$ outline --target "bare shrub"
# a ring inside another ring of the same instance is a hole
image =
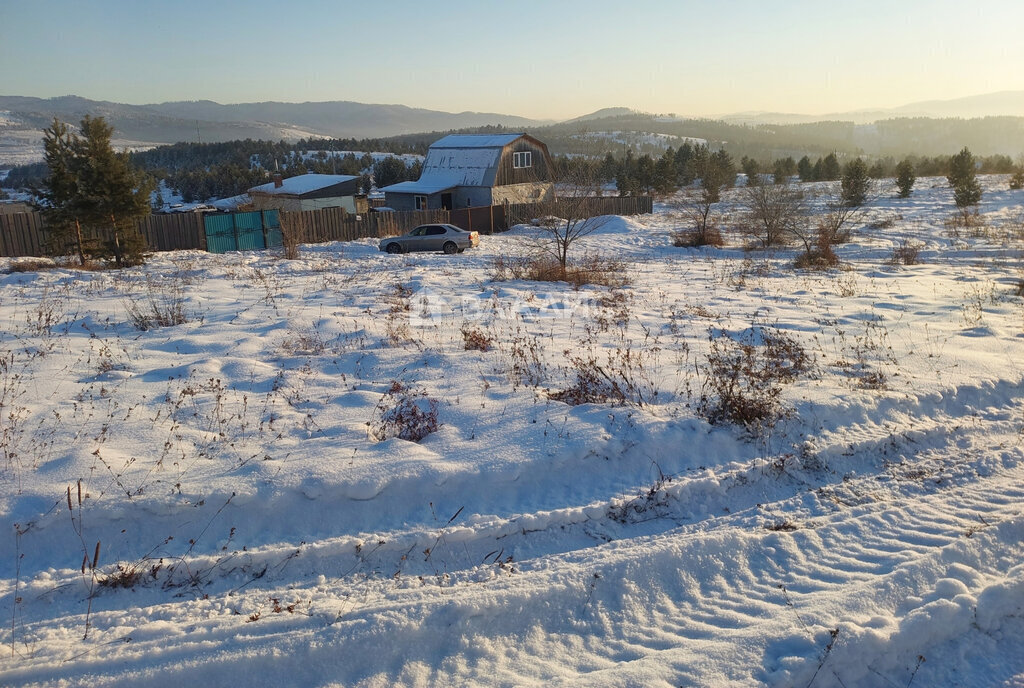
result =
[[[641,491],[631,499],[625,500],[618,500],[609,507],[607,514],[609,518],[620,523],[641,522],[657,516],[668,506],[670,495],[667,487],[673,482],[673,477],[664,475],[659,468],[659,476],[649,488]]]
[[[185,307],[185,295],[182,283],[176,280],[158,281],[147,276],[145,293],[139,296],[129,296],[125,302],[126,313],[129,320],[137,329],[145,331],[159,327],[175,326],[189,321],[189,317]]]
[[[607,224],[612,218],[606,215],[600,215],[594,206],[594,199],[600,196],[603,189],[603,182],[596,166],[579,161],[550,171],[555,174],[555,186],[558,190],[558,197],[541,203],[539,215],[544,219],[537,224],[541,235],[535,247],[554,261],[563,274],[559,279],[571,281],[565,273],[569,270],[569,254],[575,244]]]
[[[159,562],[148,567],[143,563],[116,564],[115,568],[111,573],[97,577],[97,584],[101,587],[117,589],[117,588],[132,589],[144,582],[156,579],[162,566]]]
[[[899,246],[894,247],[892,255],[890,259],[890,264],[897,265],[915,265],[920,263],[920,252],[922,248],[921,244],[917,242],[902,240]]]
[[[647,371],[644,354],[627,345],[608,354],[604,363],[599,363],[595,355],[572,357],[569,371],[573,380],[566,389],[548,393],[548,397],[574,406],[587,403],[653,403],[658,395],[658,387]]]
[[[305,243],[307,234],[307,223],[306,218],[302,212],[293,212],[279,211],[279,221],[281,230],[283,257],[288,260],[294,260],[299,258],[299,245]]]
[[[389,389],[375,407],[373,419],[368,423],[372,436],[380,441],[393,437],[413,442],[418,442],[439,429],[438,414],[438,400],[429,397],[424,390],[411,388],[400,381],[393,381]]]
[[[696,247],[708,245],[720,246],[724,244],[721,233],[718,227],[719,219],[717,215],[712,213],[712,209],[720,200],[721,189],[724,184],[724,174],[716,165],[711,169],[707,169],[703,177],[700,190],[693,190],[685,193],[677,206],[686,219],[687,227],[674,233],[673,242],[676,247]]]
[[[743,196],[747,210],[744,225],[745,229],[762,248],[785,244],[800,225],[806,222],[807,204],[803,193],[787,183],[782,184],[760,185],[744,187]]]
[[[811,361],[802,346],[790,336],[777,331],[760,330],[760,344],[756,340],[756,331],[750,330],[741,339],[735,339],[724,333],[711,336],[711,349],[707,356],[708,366],[697,410],[711,423],[733,423],[754,431],[772,425],[780,414],[782,385],[790,383],[810,369]]]
[[[564,267],[556,260],[548,255],[540,254],[513,257],[499,256],[493,260],[491,279],[495,281],[504,281],[512,279],[547,282],[564,281],[577,288],[587,285],[596,285],[614,287],[626,286],[629,282],[624,262],[595,253],[585,253],[580,258],[568,260]]]
[[[13,273],[20,273],[37,272],[55,269],[59,267],[56,262],[51,259],[45,258],[19,258],[11,261],[8,267],[8,272]]]
[[[806,244],[804,252],[798,256],[794,263],[794,267],[801,269],[828,269],[836,266],[841,262],[832,247],[835,242],[834,235],[830,232],[831,228],[825,225],[819,225],[819,231],[814,245]]]
[[[310,356],[320,355],[326,350],[327,346],[321,333],[316,330],[308,330],[310,331],[299,332],[289,335],[281,344],[281,349],[285,354],[295,356],[299,355]]]
[[[980,237],[985,235],[986,221],[983,215],[981,215],[977,207],[962,207],[944,221],[944,225],[949,229],[954,236],[960,236],[961,230],[965,230],[968,236]]]
[[[703,246],[708,246],[721,247],[725,244],[723,236],[717,226],[709,226],[703,230],[691,229],[676,230],[673,234],[673,245],[677,247],[688,248],[697,248]]]
[[[412,333],[409,322],[412,305],[411,298],[414,290],[399,283],[395,283],[391,292],[387,295],[386,300],[388,304],[387,318],[385,323],[387,340],[393,345],[400,345],[413,341]]]
[[[509,374],[511,381],[516,385],[524,385],[537,388],[546,378],[547,365],[544,360],[543,349],[536,336],[526,336],[514,336],[511,340],[510,356],[511,360]]]
[[[464,339],[464,349],[469,350],[488,351],[493,347],[494,339],[485,333],[480,329],[464,325],[461,331]]]

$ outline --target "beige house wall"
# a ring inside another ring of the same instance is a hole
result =
[[[554,185],[550,182],[536,182],[532,183],[526,183],[496,186],[492,189],[492,203],[496,205],[507,203],[511,204],[545,202],[554,199]]]
[[[317,210],[330,207],[340,207],[353,214],[357,213],[355,198],[351,196],[311,199],[301,199],[289,196],[266,194],[252,194],[253,209],[258,210],[277,209],[289,212],[312,210]]]

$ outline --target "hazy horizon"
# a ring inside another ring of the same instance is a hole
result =
[[[45,98],[68,95],[133,104],[206,99],[220,103],[349,101],[400,105],[450,112],[490,112],[559,121],[617,105],[648,112],[696,116],[761,111],[812,115],[898,107],[910,103],[1024,89],[1024,45],[1015,34],[1024,21],[1024,4],[1003,0],[985,0],[969,8],[951,0],[908,0],[895,7],[873,0],[837,8],[799,0],[774,7],[746,0],[708,8],[697,2],[632,2],[627,9],[614,2],[569,0],[554,6],[527,0],[509,8],[459,0],[433,6],[397,0],[384,11],[321,1],[286,4],[264,0],[217,6],[186,0],[170,10],[117,0],[84,4],[58,0],[27,6],[7,4],[0,33],[0,93]]]

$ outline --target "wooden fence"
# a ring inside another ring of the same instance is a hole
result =
[[[45,229],[41,214],[37,212],[0,215],[0,256],[14,257],[33,256],[45,256],[43,249],[45,244]]]
[[[511,226],[524,223],[543,215],[564,215],[567,209],[590,216],[603,215],[632,215],[652,212],[652,200],[650,196],[588,198],[581,207],[580,199],[565,199],[545,204],[513,204],[442,210],[391,212],[373,212],[356,216],[338,207],[300,212],[305,226],[305,243],[318,243],[388,237],[406,233],[417,225],[429,223],[450,223],[468,230],[488,234],[505,231]],[[140,221],[138,227],[153,251],[162,251],[189,249],[207,250],[203,213],[178,213],[163,215],[149,215]],[[46,234],[45,223],[40,212],[0,215],[0,257],[45,256]]]

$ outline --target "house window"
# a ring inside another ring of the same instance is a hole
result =
[[[423,195],[414,196],[416,210],[427,210],[427,196]]]
[[[529,150],[524,152],[517,152],[513,153],[513,168],[528,168],[532,166],[532,154]]]

